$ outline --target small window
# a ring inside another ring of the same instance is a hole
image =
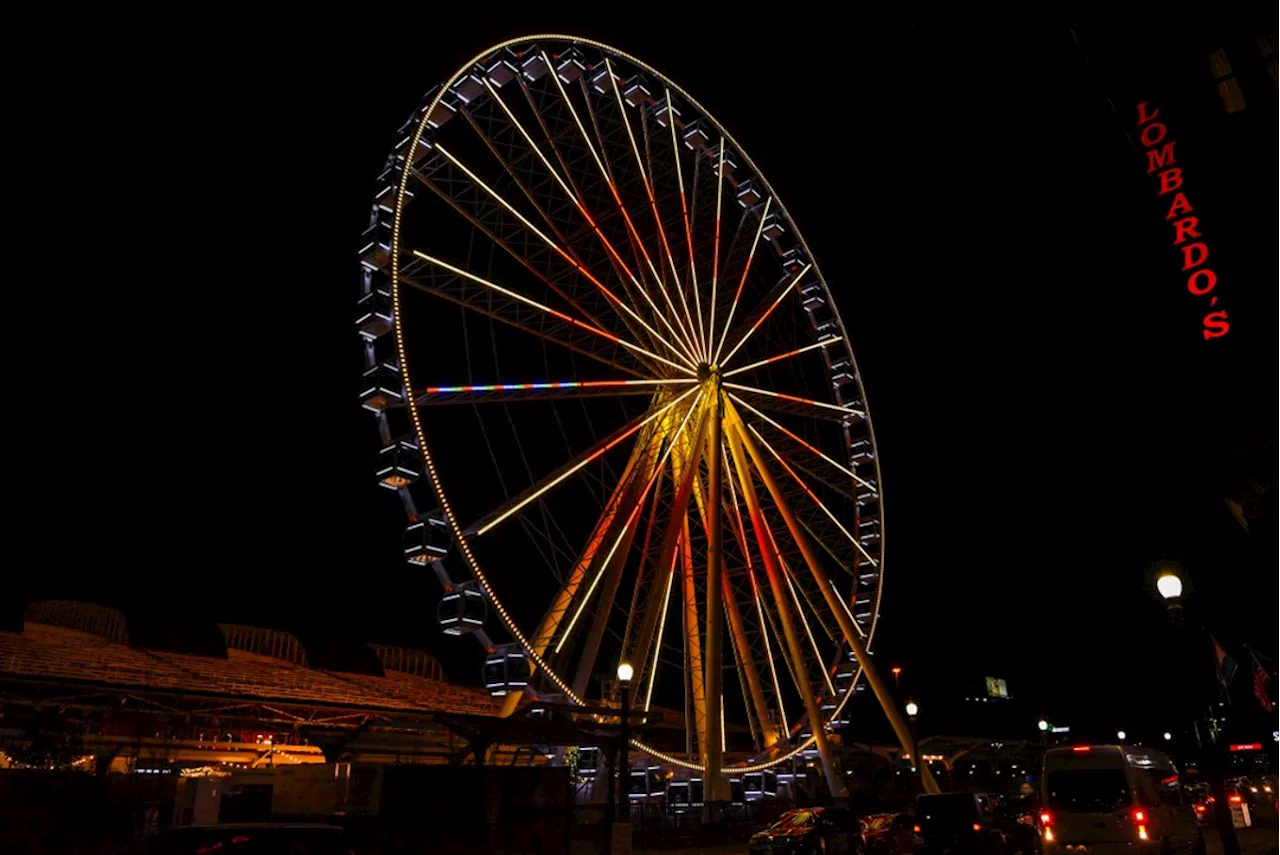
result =
[[[1147,771],[1155,796],[1157,805],[1174,806],[1180,806],[1183,802],[1182,790],[1179,777],[1175,771],[1169,768],[1152,768]]]

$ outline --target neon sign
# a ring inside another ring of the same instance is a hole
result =
[[[1216,272],[1208,266],[1209,248],[1199,229],[1199,217],[1193,215],[1194,209],[1182,188],[1184,182],[1182,168],[1176,165],[1175,140],[1169,138],[1168,126],[1158,120],[1159,109],[1150,109],[1149,101],[1137,105],[1137,125],[1141,143],[1145,151],[1148,174],[1155,175],[1159,183],[1159,196],[1165,197],[1172,193],[1166,218],[1174,229],[1173,245],[1181,250],[1182,272],[1187,273],[1186,288],[1193,295],[1198,297],[1209,296],[1209,308],[1215,308],[1220,297],[1213,293],[1219,280]],[[1202,333],[1205,340],[1224,337],[1230,328],[1227,311],[1219,309],[1208,313],[1202,319]]]

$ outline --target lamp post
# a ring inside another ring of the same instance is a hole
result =
[[[919,711],[919,705],[913,700],[909,700],[904,707],[908,717],[911,739],[911,759],[913,768],[920,783],[922,793],[923,792],[922,765],[919,755],[919,749],[917,731],[917,718]]]
[[[619,736],[619,752],[617,789],[619,809],[623,818],[614,828],[613,850],[616,851],[630,852],[630,821],[629,783],[630,779],[629,754],[630,682],[634,674],[633,665],[624,661],[618,665],[617,674],[620,688],[621,714]]]
[[[1198,723],[1206,698],[1202,696],[1205,681],[1197,672],[1202,671],[1208,675],[1212,675],[1208,697],[1212,698],[1217,689],[1216,667],[1205,659],[1209,649],[1201,637],[1202,633],[1193,633],[1186,625],[1182,597],[1184,587],[1182,579],[1174,567],[1165,567],[1155,579],[1155,587],[1161,597],[1172,620],[1182,634],[1186,646],[1190,649],[1192,668],[1192,698],[1196,712],[1194,723]],[[1214,801],[1215,817],[1222,845],[1223,855],[1242,855],[1235,831],[1222,773],[1224,764],[1220,745],[1215,732],[1209,728],[1208,759],[1210,786]],[[1209,669],[1201,669],[1202,663],[1209,665]],[[1171,734],[1165,734],[1167,740]]]
[[[1037,726],[1042,738],[1042,747],[1047,751],[1048,732],[1050,728],[1050,724],[1046,719],[1042,718],[1037,722]]]

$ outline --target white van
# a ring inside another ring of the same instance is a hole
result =
[[[1046,853],[1132,853],[1136,855],[1165,855],[1192,850],[1199,833],[1193,806],[1183,792],[1179,775],[1170,758],[1162,752],[1132,745],[1085,745],[1050,749],[1044,757],[1041,818]]]

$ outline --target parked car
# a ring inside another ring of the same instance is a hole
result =
[[[848,809],[840,807],[816,807],[788,811],[769,827],[753,835],[749,842],[749,852],[755,855],[807,855],[819,853],[826,855],[854,855],[862,852],[862,837],[860,825]]]
[[[868,815],[862,819],[862,833],[866,855],[913,855],[922,843],[921,839],[914,831],[914,819],[907,813],[888,813]]]
[[[127,847],[121,855],[352,855],[340,827],[320,824],[262,823],[246,823],[172,828]]]
[[[1006,855],[1006,838],[997,816],[993,813],[990,798],[981,794],[967,793],[948,793],[918,796],[916,803],[916,820],[913,829],[921,837],[922,845],[919,851],[924,855],[949,855],[953,853],[971,855]]]

